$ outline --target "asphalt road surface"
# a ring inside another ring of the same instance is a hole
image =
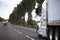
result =
[[[9,23],[7,23],[7,26],[2,24],[0,24],[0,40],[45,40],[47,39],[39,38],[37,36],[37,34],[34,28],[30,28],[19,26],[13,25]]]

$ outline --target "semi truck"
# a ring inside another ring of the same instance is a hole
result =
[[[45,0],[42,5],[42,10],[40,18],[40,25],[37,31],[38,32],[38,36],[39,36],[42,37],[40,36],[48,38],[50,40],[59,40],[60,36],[60,0]]]

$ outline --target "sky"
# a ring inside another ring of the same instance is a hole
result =
[[[9,15],[11,14],[14,9],[15,6],[16,8],[17,4],[21,3],[22,0],[0,0],[0,17],[4,18],[5,19],[9,19]],[[32,11],[32,15],[33,17],[31,18],[35,19],[36,13],[35,15],[35,10]],[[28,19],[28,13],[26,13],[25,18],[27,21]],[[37,8],[37,4],[38,6],[37,2],[35,8]]]
[[[21,3],[22,0],[0,0],[0,17],[7,19],[9,19],[9,15],[11,14],[14,8],[15,6],[16,8],[17,4]]]
[[[14,9],[15,6],[16,8],[17,4],[21,3],[22,0],[0,0],[0,17],[4,18],[5,19],[9,19],[9,15],[11,14]],[[32,12],[32,18],[35,20],[40,20],[40,17],[37,16],[35,19],[36,14],[35,11],[37,10],[34,9]],[[25,18],[27,21],[28,19],[28,13],[26,13]],[[38,6],[37,7],[38,3],[36,3],[35,8],[37,8]],[[45,4],[45,3],[44,2],[44,4]],[[44,6],[44,5],[43,4],[43,6]]]
[[[21,3],[22,0],[0,0],[0,17],[4,18],[5,19],[9,19],[9,15],[11,14],[14,9],[15,6],[16,8],[17,4]],[[32,12],[33,17],[31,18],[36,19],[34,17],[36,16],[35,11],[34,9]],[[25,19],[28,20],[28,14],[26,12]],[[37,4],[38,6],[37,2],[35,8],[37,8]],[[33,13],[34,13],[34,14],[33,15]]]

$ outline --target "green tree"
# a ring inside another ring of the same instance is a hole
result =
[[[38,16],[41,12],[42,8],[42,3],[45,1],[43,0],[37,0],[38,6],[38,8],[36,8],[36,13]]]
[[[39,2],[39,0],[23,0],[22,1],[18,6],[17,4],[17,8],[16,6],[13,11],[10,15],[9,17],[9,21],[14,24],[25,25],[26,23],[25,24],[25,19],[23,18],[22,20],[22,17],[24,17],[26,12],[28,12],[28,23],[27,21],[28,25],[33,25],[34,21],[32,24],[33,19],[32,21],[32,17],[31,13],[32,11],[35,7],[35,5],[36,1],[39,3],[38,9],[40,10],[41,8],[42,0]],[[31,23],[30,24],[30,22],[31,22]]]
[[[4,19],[0,17],[0,22],[3,21],[4,21]]]

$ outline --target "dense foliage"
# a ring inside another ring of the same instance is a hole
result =
[[[23,1],[18,5],[16,6],[18,7],[15,7],[13,12],[10,14],[9,18],[9,22],[13,23],[13,24],[26,25],[25,18],[25,13],[28,12],[28,19],[27,24],[30,25],[34,25],[34,20],[33,22],[31,13],[32,11],[35,7],[35,5],[36,1],[38,2],[37,0],[21,0]],[[40,6],[37,8],[42,8]],[[41,2],[39,2],[39,3],[40,3]]]
[[[4,19],[0,17],[0,22],[3,21],[4,21]]]
[[[42,7],[42,3],[45,1],[43,0],[37,0],[38,6],[38,8],[36,8],[36,13],[37,15],[41,15],[40,12],[41,14]]]

